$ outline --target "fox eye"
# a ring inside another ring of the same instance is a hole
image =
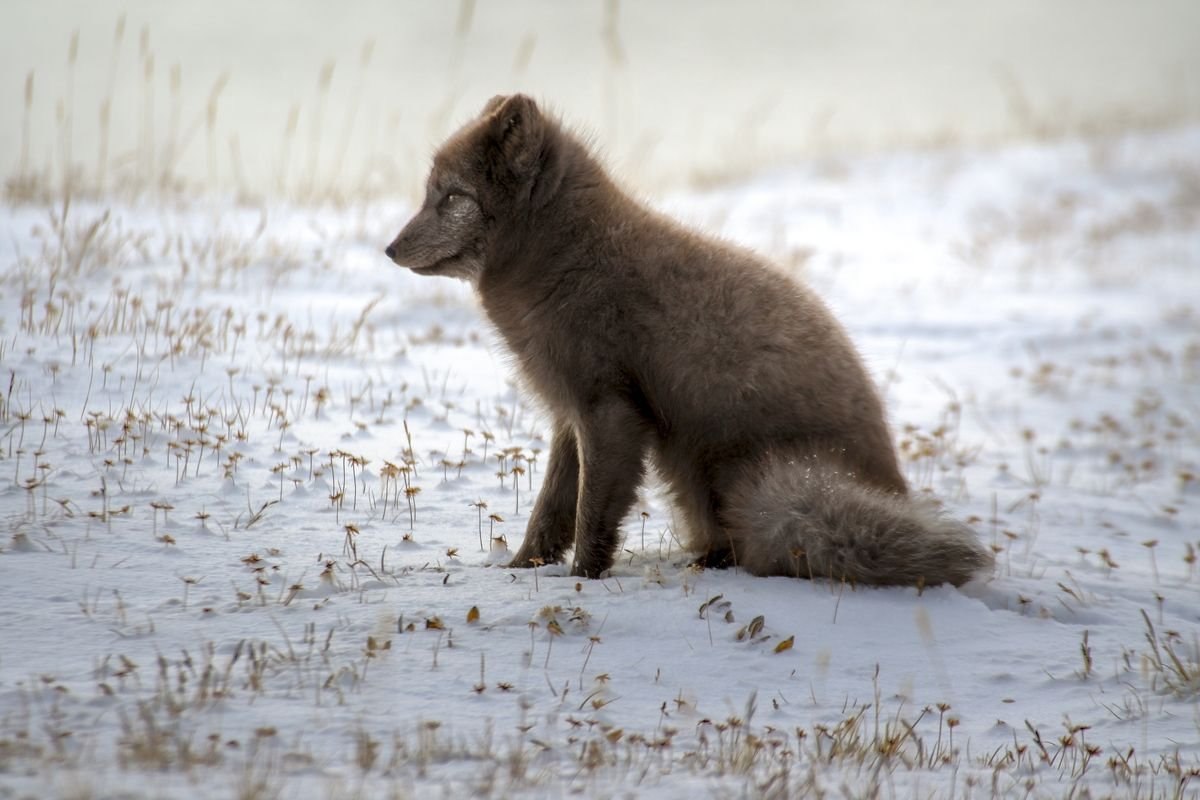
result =
[[[453,191],[448,191],[442,197],[437,206],[439,212],[443,212],[452,210],[460,212],[476,203],[475,199],[469,194]]]

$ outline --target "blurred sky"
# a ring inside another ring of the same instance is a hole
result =
[[[0,175],[18,169],[24,141],[30,167],[59,169],[68,160],[93,176],[103,159],[106,183],[169,173],[257,193],[279,190],[295,195],[329,184],[410,195],[418,189],[432,146],[494,93],[530,91],[594,136],[617,171],[648,189],[731,176],[810,154],[956,140],[979,144],[1016,134],[1154,119],[1200,119],[1200,2],[1192,0],[1006,0],[1002,2],[815,0],[728,3],[669,0],[654,2],[421,2],[406,0],[165,2],[161,0],[3,0],[0,46]],[[106,157],[101,159],[101,105],[111,96],[111,129]],[[29,134],[23,140],[25,84],[34,72]],[[226,74],[209,127],[208,107],[213,86]],[[72,80],[68,50],[77,30],[78,46]],[[124,14],[123,40],[114,47],[115,28]],[[320,75],[331,66],[325,93]]]

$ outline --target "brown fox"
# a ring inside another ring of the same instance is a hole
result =
[[[909,496],[877,392],[845,331],[815,295],[746,250],[693,232],[640,204],[616,186],[584,143],[527,96],[496,97],[436,152],[422,207],[385,251],[394,262],[422,275],[447,275],[471,281],[488,316],[514,355],[524,381],[553,414],[553,436],[547,473],[513,566],[559,561],[573,545],[572,574],[595,579],[611,567],[619,544],[619,524],[631,508],[649,457],[669,488],[686,524],[685,541],[705,566],[737,566],[759,575],[786,575],[880,585],[961,584],[991,565],[992,557],[967,526],[942,516],[929,501]]]

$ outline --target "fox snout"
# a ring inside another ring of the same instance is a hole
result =
[[[453,252],[453,245],[449,242],[437,222],[436,215],[421,211],[409,221],[384,250],[388,258],[398,265],[411,269],[427,267]]]
[[[430,220],[422,218],[422,214],[418,213],[403,228],[386,247],[384,251],[388,258],[398,265],[409,268],[425,266],[444,254],[436,251],[444,249],[437,247],[436,225]]]
[[[442,275],[471,281],[477,278],[482,269],[483,216],[480,208],[473,200],[455,195],[437,202],[427,202],[383,251],[396,264],[421,275]]]

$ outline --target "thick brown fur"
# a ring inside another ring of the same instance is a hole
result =
[[[617,187],[581,141],[524,95],[493,98],[478,117],[453,135],[436,154],[423,206],[387,249],[388,257],[418,273],[461,277],[474,283],[487,315],[514,354],[525,382],[554,415],[554,433],[546,477],[513,566],[557,561],[574,547],[573,574],[595,578],[611,567],[619,543],[618,525],[630,510],[649,456],[669,487],[686,523],[686,541],[705,564],[740,566],[756,574],[819,577],[876,585],[962,583],[992,562],[971,531],[908,495],[878,394],[846,333],[816,295],[744,249],[695,233],[638,203]]]

